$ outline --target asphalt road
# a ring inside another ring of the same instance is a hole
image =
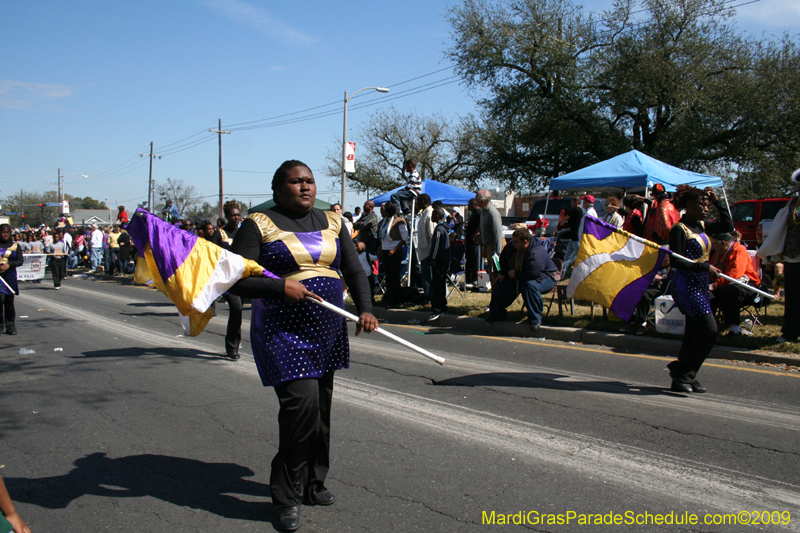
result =
[[[800,375],[710,360],[698,376],[710,393],[688,396],[668,392],[667,358],[643,353],[620,353],[593,347],[527,339],[489,337],[416,326],[386,325],[387,329],[448,359],[442,367],[376,334],[351,337],[352,368],[337,373],[332,428],[332,466],[327,485],[339,500],[331,508],[303,507],[303,531],[432,531],[527,530],[556,532],[627,531],[800,531]],[[199,338],[184,338],[173,306],[155,290],[84,279],[67,279],[61,291],[52,290],[51,282],[24,285],[17,302],[19,336],[0,335],[0,469],[19,511],[34,532],[247,532],[275,530],[277,511],[270,503],[269,466],[277,444],[277,401],[272,390],[261,386],[247,341],[240,362],[222,358],[227,305],[218,302],[219,315]],[[751,521],[784,523],[720,525],[704,524],[703,520],[733,520],[714,513],[731,513]],[[659,515],[676,523],[697,516],[696,525],[652,525]],[[586,525],[598,517],[618,524]],[[18,355],[20,347],[36,350],[34,355]],[[249,328],[249,309],[245,310],[245,329]]]

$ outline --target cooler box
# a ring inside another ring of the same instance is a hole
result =
[[[685,324],[685,316],[678,308],[671,295],[664,295],[655,299],[655,324],[657,332],[670,334],[683,335]]]
[[[489,275],[487,271],[483,270],[479,270],[477,273],[477,286],[479,291],[484,292],[491,290],[491,284]]]

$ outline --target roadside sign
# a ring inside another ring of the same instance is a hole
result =
[[[5,212],[4,214],[9,216],[16,215],[20,215],[20,212]]]
[[[44,205],[49,206],[61,207],[62,204],[59,202],[49,202]]]

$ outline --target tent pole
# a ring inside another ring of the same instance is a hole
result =
[[[732,214],[731,212],[729,203],[724,185],[722,187],[723,195],[729,215],[731,218],[732,220]]]
[[[545,207],[543,215],[543,220],[546,220],[546,217],[548,209],[551,190],[548,188]],[[547,231],[546,228],[543,228],[544,235],[542,236],[546,236]],[[555,228],[554,233],[558,232]]]
[[[413,256],[414,238],[416,235],[415,215],[416,211],[415,203],[416,197],[412,198],[411,211],[411,228],[409,228],[409,240],[407,262],[407,287],[411,287],[413,266],[412,262]]]

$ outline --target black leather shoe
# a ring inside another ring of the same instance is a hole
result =
[[[239,355],[238,350],[234,349],[235,350],[226,350],[226,357],[231,360],[235,361],[239,359],[240,357],[240,353]]]
[[[693,393],[693,386],[689,383],[680,382],[673,380],[671,385],[670,390],[674,392],[687,393]]]
[[[279,520],[280,527],[284,531],[296,531],[300,526],[300,505],[296,506],[290,506],[282,507],[280,511]]]
[[[690,385],[692,389],[692,392],[697,393],[703,393],[707,392],[707,389],[703,386],[696,380],[693,380]]]
[[[13,326],[9,327],[6,327],[5,333],[9,335],[17,335],[17,329]]]
[[[316,505],[320,505],[325,506],[332,505],[336,499],[334,495],[330,491],[326,490],[322,492],[315,493],[313,497],[314,503]]]

